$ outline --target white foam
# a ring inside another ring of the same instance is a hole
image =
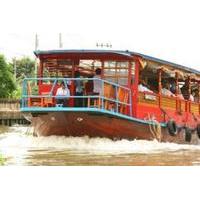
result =
[[[155,140],[154,141],[136,140],[131,141],[123,139],[124,140],[115,141],[105,138],[89,138],[88,136],[80,137],[68,137],[60,136],[38,137],[34,137],[29,134],[30,128],[26,127],[12,127],[4,134],[0,135],[0,150],[7,154],[11,155],[17,152],[25,151],[34,149],[59,150],[70,150],[87,151],[88,153],[103,154],[113,154],[144,153],[148,154],[149,153],[154,153],[170,151],[189,150],[200,150],[200,146],[196,145],[183,145],[171,143],[160,143]]]

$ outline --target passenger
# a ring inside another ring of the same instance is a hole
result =
[[[145,81],[144,80],[139,82],[141,83],[138,85],[138,90],[141,92],[148,92],[153,93],[153,91],[147,88],[147,85]]]
[[[198,89],[197,89],[193,91],[194,101],[194,102],[199,103],[199,93]]]
[[[190,95],[189,90],[188,82],[186,79],[185,83],[181,89],[181,91],[185,100],[189,100],[190,99]]]
[[[172,97],[176,96],[170,91],[170,84],[169,83],[165,83],[164,82],[163,87],[161,90],[161,94],[167,96]]]
[[[170,85],[170,90],[174,95],[176,92],[176,82],[174,80]]]
[[[87,97],[87,95],[90,95],[88,96],[93,95],[93,89],[94,85],[93,80],[88,80],[85,84],[84,93]],[[83,99],[85,100],[84,105],[86,108],[88,105],[88,98]],[[93,77],[93,75],[91,75],[87,78],[92,79]],[[93,102],[93,98],[91,101]]]
[[[85,94],[88,95],[92,94],[94,90],[94,85],[93,80],[88,80],[85,84]],[[91,75],[87,78],[91,79],[95,76]]]
[[[194,102],[194,98],[195,94],[194,92],[195,91],[191,92],[189,100],[193,102]]]
[[[66,87],[64,82],[61,82],[60,86],[57,90],[56,95],[56,104],[62,104],[63,107],[66,107],[68,105],[69,95],[70,97],[70,92],[68,88],[69,87]]]
[[[77,80],[75,80],[75,88],[76,86],[75,92],[75,96],[83,96],[83,81],[82,81],[79,79]],[[81,98],[75,98],[75,107],[83,107],[83,99]],[[77,71],[75,73],[75,78],[81,78],[80,77],[80,73],[81,72]]]
[[[94,94],[98,94],[99,95],[100,94],[101,96],[102,90],[102,84],[100,80],[93,80],[93,92]],[[95,70],[95,74],[94,78],[102,79],[101,78],[101,73],[102,73],[100,68],[98,68]]]
[[[184,98],[181,92],[180,88],[178,88],[178,92],[177,96],[180,100],[184,100]]]
[[[71,80],[67,80],[66,82],[68,87],[70,87],[72,82]],[[66,79],[70,77],[64,76],[65,79],[66,77]]]

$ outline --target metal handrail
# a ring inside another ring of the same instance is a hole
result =
[[[26,107],[25,105],[25,101],[29,98],[61,98],[66,97],[70,99],[71,98],[81,98],[85,99],[88,98],[92,98],[94,99],[99,98],[101,101],[101,106],[103,110],[104,108],[104,100],[106,100],[108,101],[116,104],[116,112],[118,112],[118,107],[119,105],[123,105],[128,106],[130,111],[130,115],[132,115],[132,99],[131,92],[130,88],[102,79],[98,78],[25,78],[23,81],[22,103],[22,107]],[[102,86],[102,91],[101,95],[90,95],[76,96],[72,95],[68,96],[63,96],[53,95],[53,92],[58,81],[64,81],[65,84],[67,84],[67,81],[74,81],[77,80],[85,81],[94,80],[92,81],[97,80],[101,82]],[[35,95],[30,94],[32,95],[27,94],[27,85],[28,81],[53,81],[52,86],[50,90],[49,94],[45,95],[39,95],[41,94]],[[108,84],[114,86],[115,90],[115,98],[109,98],[104,96],[104,84]],[[123,102],[118,100],[118,93],[117,93],[119,88],[120,88],[128,92],[128,97],[127,101],[129,102]]]

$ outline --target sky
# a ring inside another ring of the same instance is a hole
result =
[[[0,53],[4,54],[8,59],[15,57],[20,57],[25,55],[32,56],[35,48],[35,34],[38,33],[39,45],[38,49],[59,49],[59,33],[62,33],[63,49],[101,49],[100,47],[96,47],[96,43],[113,44],[111,49],[120,50],[128,50],[138,52],[197,69],[200,69],[200,55],[199,51],[200,45],[200,28],[199,24],[200,16],[198,0],[169,0],[165,1],[161,0],[100,0],[53,0],[49,1],[33,0],[1,0],[1,8],[0,17],[1,21],[0,38]]]

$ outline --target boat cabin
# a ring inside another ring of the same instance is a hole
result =
[[[155,119],[159,122],[165,123],[173,118],[179,123],[185,123],[188,119],[191,123],[200,116],[200,72],[189,68],[134,52],[125,51],[103,50],[53,50],[51,51],[35,51],[35,54],[39,61],[37,78],[29,78],[25,79],[23,84],[22,111],[54,111],[90,111],[101,112],[126,118],[135,118],[145,120]],[[62,104],[57,103],[57,91],[62,82],[71,94],[66,97],[68,100],[64,108]],[[95,92],[94,90],[95,84],[99,85],[101,91]],[[81,91],[77,93],[77,87],[81,87]]]

